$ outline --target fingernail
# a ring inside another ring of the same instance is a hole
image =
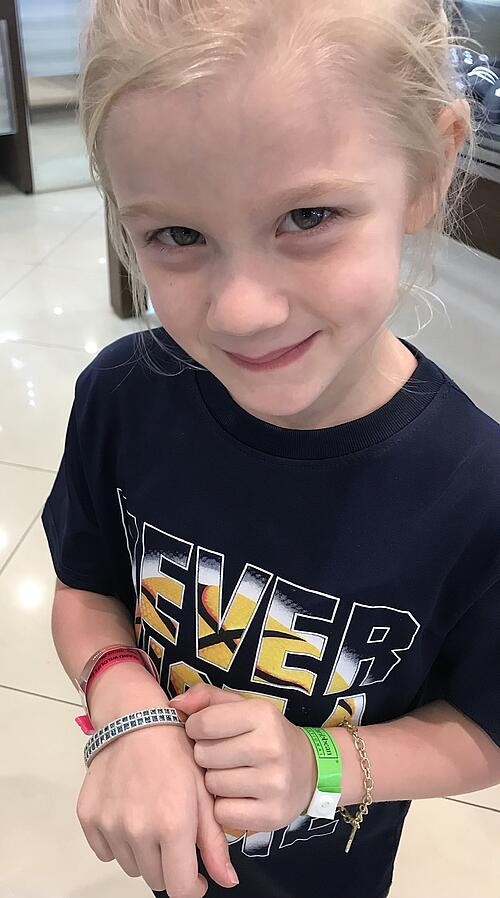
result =
[[[231,863],[227,863],[226,869],[230,883],[235,886],[239,884],[239,879],[235,870]]]

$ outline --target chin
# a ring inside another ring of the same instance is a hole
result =
[[[268,383],[264,383],[260,388],[249,390],[240,390],[236,385],[234,389],[229,388],[232,398],[247,411],[254,416],[264,420],[271,419],[273,424],[280,426],[280,420],[282,417],[284,427],[291,427],[289,418],[303,416],[319,397],[321,391],[307,391],[292,385],[287,388],[282,386],[274,388]]]

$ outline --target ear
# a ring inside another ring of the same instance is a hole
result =
[[[424,229],[436,213],[451,184],[459,151],[465,143],[470,132],[471,118],[470,107],[467,100],[459,98],[444,108],[441,112],[436,123],[443,145],[443,157],[441,174],[439,180],[425,186],[412,200],[407,211],[405,227],[405,234],[415,234]]]

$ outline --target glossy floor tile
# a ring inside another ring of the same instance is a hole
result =
[[[6,341],[9,334],[14,334],[17,341],[32,341],[54,346],[63,346],[82,350],[92,354],[119,337],[136,331],[140,328],[134,319],[119,320],[110,306],[106,264],[99,264],[97,258],[93,268],[79,270],[69,267],[49,267],[46,261],[37,266],[0,300],[0,340]]]
[[[457,796],[453,796],[453,799],[461,803],[472,804],[478,806],[482,806],[493,809],[500,812],[500,785],[497,785],[481,791],[472,792]]]
[[[85,738],[74,722],[79,708],[0,687],[0,714],[2,721],[2,738],[0,742],[0,794],[3,798],[0,816],[0,898],[146,898],[152,894],[142,879],[133,879],[127,876],[115,861],[107,864],[100,862],[87,843],[76,814],[76,805],[85,774],[83,755]]]
[[[0,260],[30,264],[38,263],[65,240],[75,230],[89,218],[101,210],[103,202],[95,188],[89,188],[28,196],[14,192],[9,186],[1,185],[0,194]]]
[[[102,197],[93,185],[79,188],[29,195],[22,194],[6,181],[0,180],[0,226],[4,234],[7,229],[5,223],[17,215],[18,218],[27,212],[36,217],[39,222],[43,221],[44,216],[48,225],[54,215],[73,212],[76,222],[85,220],[89,216],[98,212],[102,207]]]
[[[25,277],[29,273],[33,270],[34,266],[22,263],[3,260],[0,264],[0,298]]]
[[[48,472],[2,464],[0,464],[0,581],[3,567],[39,514],[55,476]],[[4,682],[0,673],[0,683]]]
[[[91,355],[82,351],[36,346],[21,342],[0,343],[0,383],[9,387],[0,391],[0,462],[19,464],[52,470],[57,470],[62,453],[67,421],[73,397],[75,379],[91,359]]]
[[[48,255],[44,261],[46,265],[75,269],[93,270],[105,268],[107,261],[107,250],[105,232],[105,223],[104,208],[100,210],[84,223],[53,251]]]
[[[486,811],[472,806],[459,804],[443,799],[419,801],[413,804],[404,828],[399,854],[396,862],[394,882],[389,898],[498,898],[500,891],[498,848],[500,844],[500,814],[494,811]]]
[[[0,630],[0,684],[56,699],[77,702],[77,694],[59,661],[51,636],[51,613],[56,580],[40,518],[39,517],[0,576],[0,590],[3,626]],[[50,490],[50,483],[43,500]]]

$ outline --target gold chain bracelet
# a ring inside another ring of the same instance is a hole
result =
[[[360,756],[364,780],[364,785],[365,793],[362,801],[355,815],[351,815],[344,807],[340,807],[339,811],[342,817],[352,828],[350,836],[346,846],[345,853],[349,852],[356,834],[360,827],[364,817],[368,812],[368,808],[373,802],[372,794],[374,786],[370,762],[367,756],[365,742],[359,734],[358,728],[354,725],[345,717],[340,725],[345,727],[352,735],[355,747]]]

